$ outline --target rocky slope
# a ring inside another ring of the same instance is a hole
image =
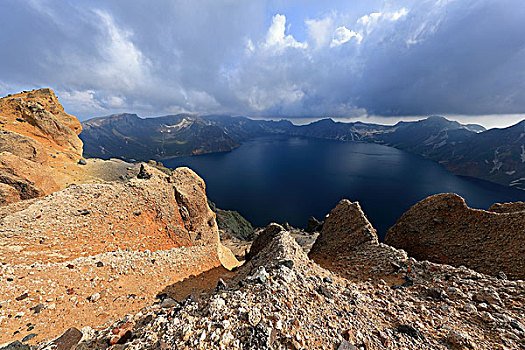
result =
[[[0,342],[8,341],[18,334],[24,336],[34,333],[39,335],[34,340],[55,336],[67,321],[77,317],[77,325],[98,325],[151,303],[161,288],[182,279],[222,265],[232,269],[238,262],[220,242],[214,213],[208,208],[204,182],[188,168],[177,168],[170,176],[144,164],[140,172],[125,182],[74,185],[48,196],[15,203],[0,209],[0,257],[2,281],[0,285],[0,317],[3,331],[0,337]],[[52,325],[47,322],[51,315],[59,316]],[[35,315],[32,308],[39,305],[42,311]],[[123,300],[114,304],[114,299]]]
[[[513,126],[502,129],[493,129],[477,134],[443,148],[443,149],[437,160],[441,162],[447,169],[456,174],[480,178],[490,181],[511,186],[516,188],[525,189],[525,120]]]
[[[404,250],[410,255],[417,259],[426,260],[458,266],[463,265],[484,273],[496,275],[501,272],[514,279],[525,279],[525,222],[525,213],[523,203],[519,203],[493,206],[490,211],[478,210],[468,208],[463,198],[455,194],[441,194],[426,198],[409,209],[386,234],[385,243]]]
[[[205,349],[519,349],[525,346],[524,306],[525,282],[493,278],[462,267],[456,268],[408,258],[404,252],[377,242],[377,236],[372,236],[363,213],[359,210],[339,210],[350,206],[343,202],[330,216],[334,222],[365,224],[350,226],[349,239],[340,243],[355,247],[334,256],[331,262],[319,265],[311,259],[289,234],[277,225],[272,225],[254,242],[251,260],[225,281],[219,281],[215,289],[201,293],[195,293],[180,302],[167,295],[162,303],[150,306],[133,315],[128,315],[103,330],[84,328],[81,332],[70,329],[69,334],[78,334],[74,342],[77,349],[142,349],[200,348]],[[337,239],[342,238],[340,230],[323,229],[324,243],[318,243],[318,250],[331,250]],[[64,338],[54,341],[55,345],[64,343]]]

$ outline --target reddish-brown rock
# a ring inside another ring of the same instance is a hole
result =
[[[204,246],[210,249],[210,257],[214,257],[219,265],[219,254],[229,254],[220,246],[218,229],[213,211],[208,207],[203,180],[191,170],[187,168],[178,168],[169,176],[151,166],[144,166],[152,176],[148,179],[132,179],[127,182],[117,182],[102,184],[86,184],[74,185],[46,197],[35,199],[20,208],[16,203],[0,209],[0,237],[10,237],[6,244],[21,246],[20,254],[14,256],[0,252],[0,261],[18,263],[28,259],[27,253],[32,261],[64,261],[88,254],[97,254],[118,249],[147,250],[171,249],[175,247]]]
[[[425,260],[457,266],[464,265],[480,272],[496,275],[502,271],[510,278],[517,279],[525,279],[525,212],[514,210],[521,205],[512,205],[496,206],[489,211],[468,208],[463,198],[455,194],[439,194],[422,200],[407,211],[387,233],[385,243],[404,250],[411,256],[419,260]]]
[[[491,206],[488,210],[488,211],[498,213],[506,213],[521,212],[525,212],[525,202],[521,202],[505,203],[496,203]]]
[[[68,154],[72,156],[82,156],[82,141],[77,137],[82,130],[81,125],[77,118],[66,113],[64,109],[51,89],[40,89],[8,96],[0,99],[0,112],[2,124],[2,129],[10,131],[37,141],[42,144],[44,148],[51,148]]]
[[[82,143],[78,136],[81,131],[81,125],[75,117],[66,113],[54,94],[50,89],[42,89],[9,96],[0,99],[0,183],[10,186],[17,192],[19,196],[12,196],[13,190],[1,191],[0,203],[5,204],[15,201],[47,195],[65,187],[80,178],[78,161],[82,156]]]

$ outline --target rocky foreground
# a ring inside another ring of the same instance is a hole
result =
[[[417,261],[402,251],[377,242],[377,238],[370,235],[369,227],[361,226],[338,245],[350,248],[345,255],[334,257],[331,263],[316,264],[283,227],[272,223],[254,242],[254,256],[225,281],[220,280],[212,292],[191,294],[183,300],[178,300],[168,293],[161,296],[158,303],[126,316],[105,329],[95,330],[88,328],[67,331],[69,335],[39,347],[46,348],[75,343],[77,349],[192,349],[482,349],[525,349],[525,327],[522,322],[525,317],[525,282],[493,277],[464,268]],[[343,200],[329,218],[329,222],[356,223],[368,221],[358,209],[352,213],[340,209],[350,204]],[[316,249],[331,248],[330,238],[340,238],[338,231],[324,229],[320,236],[328,240]]]

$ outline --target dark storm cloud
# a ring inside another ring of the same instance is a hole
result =
[[[0,3],[0,21],[3,34],[0,38],[0,94],[47,85],[54,88],[69,112],[85,117],[130,110],[147,116],[184,111],[276,116],[311,116],[324,115],[351,116],[371,114],[390,115],[523,113],[525,108],[525,3],[521,0],[379,1],[363,1],[353,5],[346,1],[334,1],[320,7],[319,2],[209,0],[205,1],[105,1],[5,0]]]

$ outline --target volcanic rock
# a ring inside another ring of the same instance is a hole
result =
[[[37,315],[29,310],[36,304],[9,305],[14,314],[24,309],[27,315],[9,321],[10,327],[21,327],[30,320],[43,326],[51,313],[56,313],[57,322],[64,322],[70,313],[77,321],[70,326],[96,326],[109,317],[116,317],[146,305],[160,289],[179,280],[221,266],[231,269],[239,264],[231,252],[220,243],[215,215],[208,206],[204,181],[188,168],[178,168],[169,175],[144,163],[144,169],[152,176],[148,179],[131,178],[128,182],[88,183],[74,185],[50,195],[10,204],[0,208],[0,275],[15,276],[18,288],[14,289],[9,282],[0,284],[0,302],[18,297],[25,290],[42,290],[41,282],[45,281],[45,290],[55,290],[56,296],[46,303],[47,307]],[[35,329],[39,335],[38,341],[57,335],[58,325],[53,325],[51,329]],[[0,335],[0,342],[10,339],[7,333]],[[38,269],[28,270],[25,266],[36,264]]]
[[[310,256],[329,255],[344,255],[353,250],[358,246],[365,242],[378,243],[378,239],[376,231],[366,217],[361,208],[358,202],[351,202],[346,199],[342,199],[338,204],[330,213],[326,219],[320,235],[314,244],[310,252]]]
[[[525,244],[525,213],[519,210],[523,205],[519,203],[492,206],[491,211],[479,210],[468,208],[463,198],[455,194],[439,194],[425,199],[410,208],[386,234],[385,243],[404,250],[411,256],[419,260],[425,260],[457,266],[464,265],[475,270],[496,276],[502,270],[510,279],[525,279]]]
[[[525,286],[522,282],[504,281],[477,273],[471,270],[407,259],[396,275],[409,272],[413,281],[413,287],[393,290],[384,281],[364,279],[350,281],[337,274],[331,275],[334,283],[324,283],[320,277],[332,274],[310,260],[287,231],[279,231],[259,251],[248,263],[240,267],[236,275],[228,281],[229,289],[214,290],[202,296],[198,302],[186,302],[173,308],[146,308],[134,316],[128,316],[81,342],[77,349],[104,349],[114,329],[124,322],[133,322],[133,348],[154,348],[162,344],[162,348],[256,349],[336,349],[340,346],[349,349],[442,349],[448,345],[455,349],[468,348],[473,344],[481,349],[520,348],[523,336],[510,322],[524,315],[523,307]],[[492,312],[493,323],[488,324],[480,314],[472,315],[464,308],[472,302],[469,297],[455,300],[436,301],[428,298],[423,291],[429,288],[446,290],[454,286],[464,291],[466,295],[475,295],[484,288],[498,289],[502,297],[498,312]],[[264,269],[267,275],[265,283],[252,283],[248,281]],[[283,270],[293,271],[294,279],[281,279]],[[349,270],[354,262],[346,262],[345,256],[336,256]],[[280,261],[293,261],[292,270],[282,265]],[[372,246],[371,242],[364,242],[359,247]],[[366,259],[364,263],[375,264]]]
[[[246,261],[248,261],[260,252],[264,248],[281,232],[286,230],[282,226],[276,223],[271,223],[262,231],[261,231],[252,244],[250,250],[246,256]]]
[[[314,217],[313,216],[309,218],[305,231],[309,233],[317,232],[321,230],[322,230],[323,224],[323,223],[319,221]]]
[[[66,186],[66,182],[71,181],[78,159],[82,157],[82,143],[78,137],[82,129],[78,120],[65,112],[52,90],[48,89],[42,89],[13,95],[0,99],[0,119],[2,123],[0,127],[0,183],[13,187],[19,196],[15,196],[12,191],[1,191],[2,197],[0,201],[5,204],[22,199],[27,199],[49,194]]]
[[[51,343],[51,348],[58,350],[70,350],[74,348],[79,342],[82,338],[82,332],[77,329],[73,327],[68,329],[64,334],[52,342]]]
[[[488,211],[498,213],[506,213],[521,212],[525,212],[525,202],[515,202],[511,203],[496,203],[491,206],[488,210]]]

